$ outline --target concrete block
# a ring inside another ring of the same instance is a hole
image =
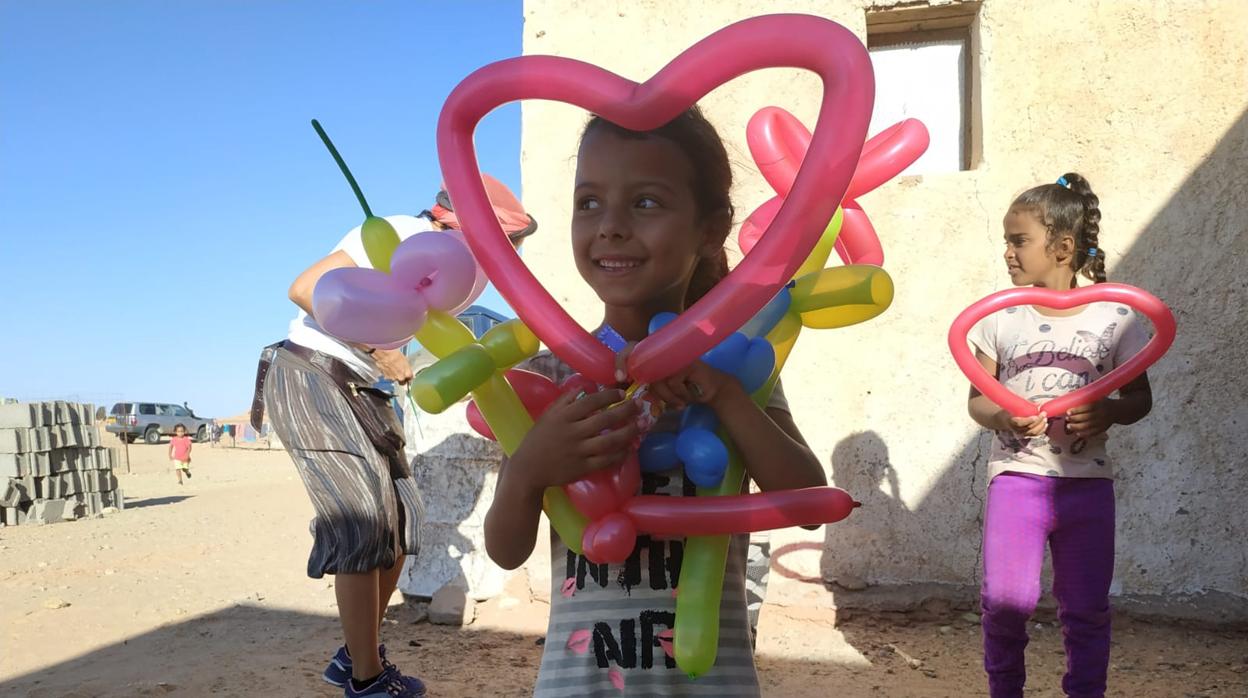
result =
[[[475,601],[468,597],[466,589],[461,586],[453,584],[447,584],[437,591],[433,596],[428,609],[429,621],[434,624],[458,626],[470,625],[475,618]]]
[[[0,478],[16,478],[24,476],[27,472],[27,461],[26,454],[16,453],[0,453]]]
[[[41,417],[41,422],[40,426],[51,426],[55,424],[55,419],[54,404],[49,402],[42,402],[40,403],[35,403],[39,406]]]
[[[35,488],[33,476],[28,475],[19,479],[9,479],[9,484],[16,488],[19,494],[19,505],[30,502],[34,499],[34,492]]]
[[[37,405],[29,403],[10,403],[0,405],[0,428],[29,428],[41,426],[42,414]]]
[[[29,520],[33,523],[39,523],[43,524],[54,523],[64,520],[66,509],[66,501],[62,499],[50,499],[48,500],[36,500],[31,507],[29,514]]]
[[[57,400],[53,403],[53,407],[55,418],[55,424],[65,424],[70,423],[70,411],[69,402]]]
[[[27,435],[30,429],[6,429],[0,430],[0,453],[23,453],[27,451],[29,439]]]
[[[3,516],[5,525],[10,526],[14,526],[18,525],[18,509],[14,507],[6,507],[3,508]]]
[[[119,484],[116,475],[110,470],[106,471],[100,471],[97,473],[98,483],[98,492],[110,492],[116,490]]]
[[[24,453],[48,451],[51,447],[51,427],[36,427],[35,428],[5,429],[0,429],[0,453]]]
[[[18,484],[21,481],[5,478],[0,481],[0,506],[10,508],[18,506],[22,500],[22,491]]]
[[[39,453],[27,454],[31,457],[28,464],[29,474],[36,476],[43,476],[51,474],[51,456],[50,452],[43,452]]]
[[[76,495],[80,493],[90,492],[95,485],[94,478],[89,478],[81,471],[71,471],[61,475],[62,487],[62,491],[61,496]]]
[[[61,489],[61,479],[59,475],[50,475],[43,477],[38,477],[34,478],[33,498],[37,501],[39,500],[56,499],[60,497]]]
[[[125,501],[122,489],[118,488],[102,494],[105,507],[113,507],[120,511],[125,510]]]

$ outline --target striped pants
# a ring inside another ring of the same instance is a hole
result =
[[[343,395],[324,367],[334,359],[317,351],[309,362],[281,348],[277,349],[264,386],[265,405],[273,427],[294,462],[317,513],[310,526],[314,541],[307,568],[308,576],[320,579],[324,574],[360,573],[393,567],[401,554],[412,555],[419,551],[419,528],[425,508],[404,458],[385,458],[373,444]],[[395,419],[386,402],[378,400],[378,409],[389,412],[387,419]],[[395,420],[396,433],[403,433]]]

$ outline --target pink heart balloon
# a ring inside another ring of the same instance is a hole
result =
[[[488,284],[488,280],[483,270],[474,258],[474,280],[471,291],[466,299],[458,306],[448,313],[452,315],[457,315],[470,306],[479,298]],[[466,238],[461,230],[451,228],[443,231],[443,233],[452,236],[470,250]]]
[[[313,292],[313,313],[318,323],[329,334],[349,341],[379,346],[393,346],[397,342],[406,342],[424,322],[428,307],[421,295],[406,290],[388,274],[370,269],[350,267],[333,269],[325,273],[318,281]]]
[[[419,293],[429,307],[438,310],[449,311],[463,303],[473,290],[477,269],[476,263],[465,244],[453,236],[440,232],[427,232],[415,235],[401,242],[394,251],[390,263],[390,274],[400,287]]]
[[[727,278],[674,321],[641,342],[629,356],[629,370],[635,380],[649,383],[691,363],[759,311],[791,277],[816,243],[848,187],[862,149],[874,96],[874,77],[867,52],[853,32],[824,18],[802,15],[768,15],[732,24],[690,47],[649,80],[639,84],[589,64],[554,56],[524,56],[491,64],[469,75],[449,96],[440,115],[437,134],[440,161],[447,187],[475,256],[498,289],[523,320],[550,349],[573,368],[601,384],[614,384],[614,354],[576,323],[523,264],[493,215],[477,166],[472,135],[479,120],[501,104],[523,99],[544,99],[571,103],[628,129],[644,131],[666,124],[718,85],[751,71],[773,67],[803,68],[821,75],[824,91],[819,116],[806,158],[773,228]]]
[[[1176,333],[1175,319],[1169,308],[1153,295],[1141,289],[1123,284],[1102,283],[1064,291],[1031,287],[1010,289],[993,294],[973,304],[957,316],[949,330],[948,343],[954,360],[976,389],[1015,417],[1028,417],[1044,412],[1051,416],[1064,415],[1070,408],[1094,402],[1107,396],[1141,374],[1164,354],[1172,344]],[[1154,326],[1155,334],[1142,350],[1097,380],[1069,393],[1037,405],[1010,391],[986,371],[975,357],[967,341],[968,333],[980,319],[1006,308],[1021,305],[1035,305],[1048,308],[1068,309],[1097,301],[1116,302],[1134,308],[1148,317]]]

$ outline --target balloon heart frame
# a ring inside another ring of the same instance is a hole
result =
[[[755,248],[725,279],[672,323],[640,343],[629,356],[629,372],[636,381],[648,384],[694,361],[760,310],[791,277],[812,249],[849,185],[863,147],[874,97],[873,73],[865,47],[848,29],[828,20],[804,15],[774,15],[745,20],[722,29],[686,50],[649,80],[640,84],[580,61],[550,56],[524,56],[491,64],[471,74],[451,92],[440,115],[437,132],[439,158],[446,184],[473,252],[488,276],[533,333],[575,370],[601,384],[613,383],[614,355],[572,319],[526,267],[493,216],[476,162],[473,134],[479,120],[502,104],[523,99],[555,100],[577,106],[631,130],[646,131],[669,122],[718,85],[755,70],[777,67],[802,68],[818,73],[825,89],[807,157],[772,225]]]
[[[1123,284],[1101,283],[1063,291],[1033,287],[1010,289],[993,294],[973,304],[957,316],[949,330],[948,343],[955,362],[978,391],[1015,417],[1029,417],[1044,412],[1051,417],[1063,416],[1071,408],[1100,400],[1140,375],[1169,349],[1176,335],[1176,323],[1170,309],[1155,296],[1139,288]],[[1099,379],[1075,390],[1037,405],[1012,392],[986,371],[973,354],[967,340],[970,330],[982,319],[1000,310],[1021,305],[1033,305],[1056,309],[1068,309],[1098,301],[1119,303],[1138,310],[1152,322],[1155,333],[1143,349]]]

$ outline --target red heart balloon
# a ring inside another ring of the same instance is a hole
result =
[[[448,190],[472,250],[485,272],[527,326],[563,361],[600,384],[614,384],[614,354],[575,322],[525,266],[493,214],[476,162],[473,133],[479,120],[501,104],[523,99],[545,99],[573,104],[631,130],[651,130],[669,122],[717,86],[753,70],[775,67],[805,68],[820,75],[825,90],[807,157],[771,230],[727,278],[674,321],[640,343],[628,358],[632,378],[646,384],[693,362],[760,310],[791,277],[815,245],[852,179],[863,146],[874,97],[874,78],[868,55],[860,40],[849,30],[824,18],[802,15],[768,15],[732,24],[692,46],[646,82],[639,84],[584,62],[552,56],[525,56],[497,62],[476,71],[459,84],[444,103],[437,130],[439,158]]]
[[[1031,287],[1010,289],[993,294],[973,304],[957,316],[949,330],[948,343],[954,360],[976,389],[1015,417],[1028,417],[1044,412],[1051,416],[1063,415],[1073,407],[1091,403],[1107,396],[1141,374],[1167,351],[1175,339],[1176,327],[1175,320],[1169,308],[1152,294],[1130,285],[1110,283],[1102,283],[1063,291]],[[1068,309],[1097,301],[1116,302],[1134,308],[1148,317],[1154,326],[1155,334],[1142,350],[1097,380],[1069,393],[1037,405],[1010,391],[983,369],[968,345],[967,334],[980,319],[1006,308],[1021,305],[1033,305],[1057,309]]]

